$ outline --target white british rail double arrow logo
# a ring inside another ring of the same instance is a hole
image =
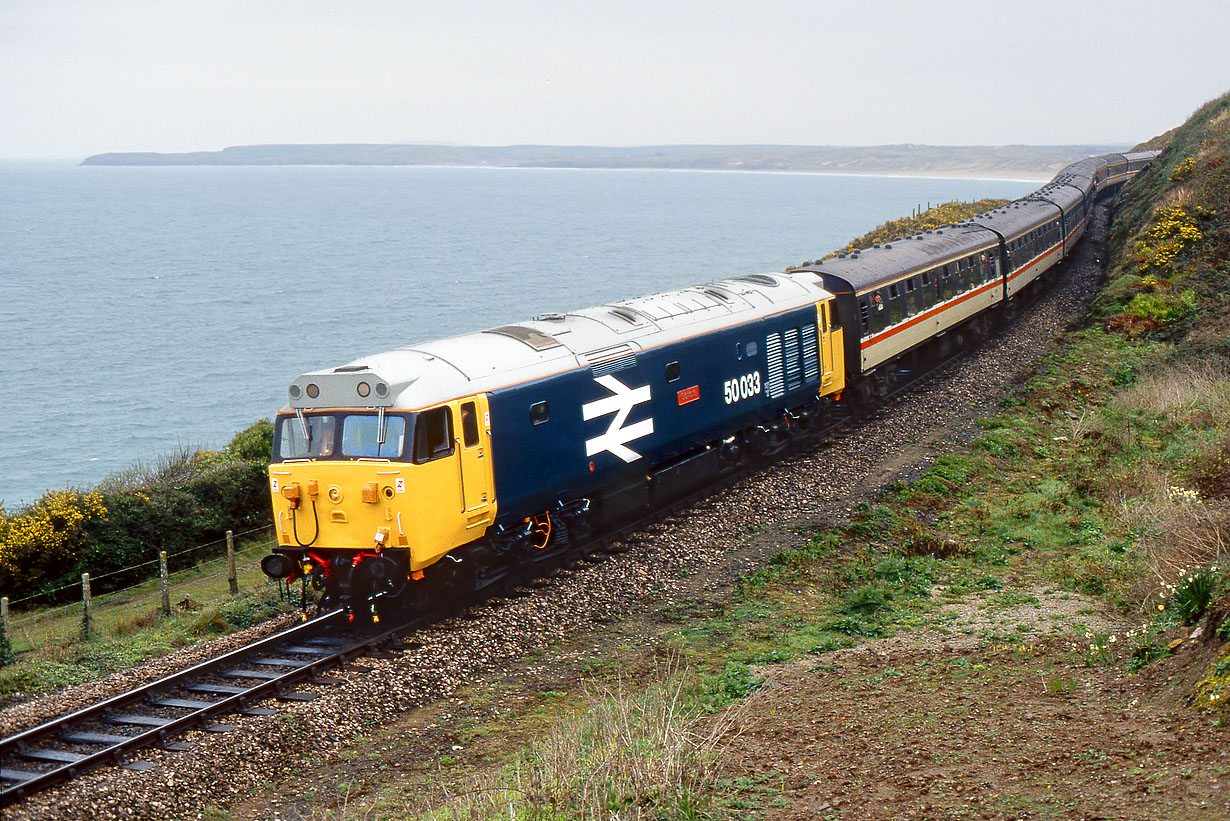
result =
[[[653,433],[653,418],[647,419],[625,427],[629,414],[636,405],[651,400],[651,389],[649,385],[634,389],[629,388],[611,375],[594,378],[596,382],[610,391],[613,395],[582,405],[583,420],[587,421],[611,413],[615,414],[606,431],[602,435],[586,440],[586,452],[589,457],[606,450],[627,463],[640,459],[641,455],[627,447],[628,443]]]

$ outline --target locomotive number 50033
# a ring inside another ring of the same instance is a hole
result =
[[[759,372],[754,372],[735,379],[727,380],[724,384],[724,397],[727,405],[758,395],[761,391],[761,380]]]

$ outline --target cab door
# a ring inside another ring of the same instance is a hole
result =
[[[819,343],[819,355],[821,374],[821,394],[828,392],[822,388],[830,386],[833,380],[834,365],[833,358],[833,346],[830,334],[829,301],[818,303]]]
[[[491,458],[490,414],[487,395],[481,394],[452,403],[459,422],[456,434],[456,446],[460,455],[459,472],[461,487],[461,511],[465,516],[467,528],[483,527],[494,519],[495,504]]]

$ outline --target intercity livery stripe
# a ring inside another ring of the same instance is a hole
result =
[[[937,316],[944,312],[1003,284],[1002,279],[995,279],[974,290],[953,298],[929,310],[860,342],[860,350],[865,350],[887,339],[920,323]],[[1029,261],[1012,273],[1008,278],[1010,282],[1036,264],[1062,249],[1062,240]]]
[[[966,301],[1003,285],[1001,279],[995,279],[974,290],[953,298],[932,309],[903,322],[861,342],[859,347],[864,350],[920,323],[937,316],[947,310],[961,304]]]

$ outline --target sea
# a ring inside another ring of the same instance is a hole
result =
[[[85,167],[65,162],[0,162],[0,502],[11,513],[53,489],[86,489],[136,464],[151,465],[181,449],[220,448],[238,431],[278,410],[294,377],[390,348],[731,276],[776,270],[824,255],[885,221],[943,201],[1020,196],[1039,187],[1035,181],[687,171],[394,167]]]

